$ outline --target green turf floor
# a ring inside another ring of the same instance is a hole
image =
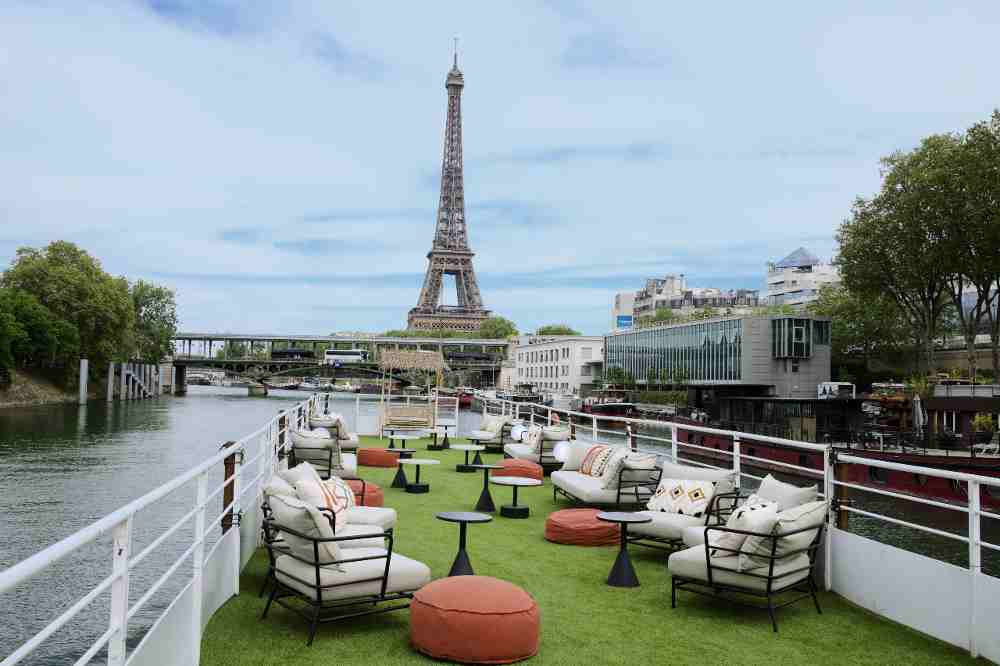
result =
[[[779,634],[772,633],[766,612],[733,606],[721,601],[679,591],[677,609],[672,609],[665,553],[638,547],[630,548],[641,588],[613,588],[604,584],[618,546],[592,548],[552,544],[543,539],[545,517],[552,511],[570,506],[564,499],[554,504],[550,480],[546,478],[544,487],[519,490],[519,501],[532,507],[529,520],[513,520],[495,516],[492,523],[469,526],[468,551],[476,573],[508,580],[531,592],[541,606],[541,650],[531,663],[544,664],[821,664],[947,664],[973,661],[962,651],[859,609],[830,593],[821,594],[822,615],[818,615],[808,600],[778,611]],[[307,621],[276,605],[263,622],[259,619],[265,600],[256,596],[266,570],[266,554],[261,550],[241,574],[241,594],[227,602],[211,619],[202,642],[202,664],[240,664],[323,665],[433,663],[409,647],[408,610],[320,625],[313,647],[306,647]],[[398,510],[395,550],[429,565],[435,578],[446,576],[457,548],[459,526],[434,519],[439,510],[473,510],[482,485],[482,473],[460,474],[454,468],[464,455],[459,451],[425,452],[426,441],[408,443],[421,451],[416,456],[438,458],[443,464],[423,468],[421,476],[432,488],[425,496],[388,488],[395,470],[363,467],[360,475],[384,488],[385,504]],[[491,486],[495,504],[510,503],[511,488]],[[380,446],[376,438],[363,438],[362,445]],[[490,454],[485,461],[497,461],[499,454]]]

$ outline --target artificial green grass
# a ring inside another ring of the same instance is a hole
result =
[[[551,483],[546,476],[544,487],[519,489],[519,502],[531,506],[531,518],[516,521],[495,515],[491,523],[469,526],[468,552],[476,573],[511,581],[531,593],[540,605],[542,637],[539,654],[530,661],[540,664],[641,664],[664,663],[721,664],[792,663],[947,664],[973,661],[963,651],[866,612],[829,593],[821,594],[822,616],[808,599],[778,611],[779,634],[772,633],[766,611],[749,609],[686,592],[678,592],[678,608],[670,609],[670,586],[665,553],[635,546],[629,548],[642,587],[625,589],[605,585],[618,546],[584,547],[553,544],[543,539],[544,520],[551,511],[572,506],[564,500],[554,503]],[[274,605],[265,620],[258,619],[266,601],[256,596],[267,568],[265,551],[258,552],[241,575],[241,593],[226,603],[210,620],[202,642],[202,664],[395,664],[434,663],[409,647],[408,610],[321,624],[312,647],[306,647],[308,624],[301,616]],[[460,451],[426,452],[426,440],[407,443],[420,451],[415,456],[437,458],[442,464],[421,469],[421,480],[431,484],[431,493],[416,495],[388,487],[396,470],[360,467],[362,477],[383,487],[386,505],[398,510],[395,550],[429,565],[435,579],[447,575],[458,546],[458,525],[435,519],[437,511],[473,509],[482,486],[482,472],[460,474],[453,467],[465,457]],[[490,486],[497,507],[512,500],[510,487]],[[377,438],[362,438],[362,446],[384,446]],[[498,454],[489,454],[485,462],[497,461]]]

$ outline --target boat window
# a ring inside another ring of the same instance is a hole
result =
[[[922,474],[914,474],[914,480],[918,486],[926,486],[928,479],[926,475]]]
[[[800,453],[798,456],[798,462],[799,466],[804,467],[809,467],[809,458],[807,454]]]
[[[879,484],[886,484],[888,481],[888,474],[885,469],[869,466],[868,471],[870,480]]]
[[[756,452],[755,447],[748,447],[745,452],[746,455],[751,456],[755,456]]]
[[[968,492],[966,483],[951,478],[950,483],[953,491],[958,495],[962,497],[967,497]]]

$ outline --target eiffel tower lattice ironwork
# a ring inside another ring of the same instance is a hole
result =
[[[408,317],[408,329],[441,330],[475,331],[490,314],[484,307],[475,274],[472,259],[474,255],[468,244],[464,199],[462,143],[461,95],[464,85],[463,73],[458,69],[456,52],[454,63],[447,76],[446,85],[448,101],[441,180],[440,198],[434,238],[431,249],[427,254],[428,266],[417,306],[410,310]],[[455,278],[457,305],[441,305],[441,294],[444,278],[447,274]]]

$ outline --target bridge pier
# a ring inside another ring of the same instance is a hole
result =
[[[174,395],[186,395],[187,391],[186,378],[186,366],[180,365],[174,367],[175,374],[173,384]]]
[[[267,386],[263,385],[254,385],[252,384],[248,386],[248,395],[251,397],[266,397],[268,394],[268,390]]]

